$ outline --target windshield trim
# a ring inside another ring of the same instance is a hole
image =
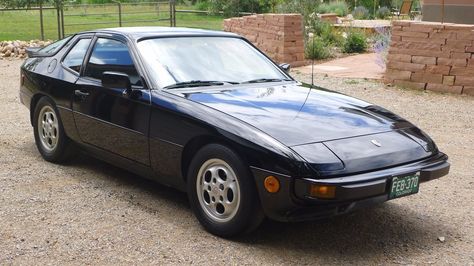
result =
[[[224,34],[214,33],[216,34],[208,33],[201,34],[199,33],[193,33],[189,32],[191,33],[180,33],[178,36],[176,33],[164,34],[160,34],[148,36],[144,36],[136,39],[137,43],[151,39],[178,38],[200,37],[213,37],[230,38],[234,38],[247,40],[245,38],[236,34]]]
[[[248,88],[261,88],[263,84],[270,87],[274,86],[283,85],[287,85],[291,84],[300,83],[299,81],[295,80],[283,80],[283,81],[263,83],[250,83],[228,84],[220,85],[204,86],[186,87],[170,89],[164,89],[160,91],[167,92],[172,94],[181,93],[185,93],[206,92],[215,92],[235,90],[243,89]]]
[[[217,33],[215,34],[208,34],[210,33],[202,34],[191,33],[187,34],[184,33],[179,35],[161,35],[147,36],[136,39],[135,43],[137,47],[138,55],[140,57],[140,61],[145,62],[143,58],[141,53],[138,48],[138,43],[143,41],[156,39],[177,38],[188,38],[193,37],[200,38],[204,37],[205,38],[231,38],[243,40],[253,48],[259,53],[275,67],[282,75],[286,77],[287,80],[282,81],[284,82],[291,81],[296,81],[290,74],[286,72],[272,59],[247,39],[239,35],[229,34],[230,35]],[[150,87],[151,90],[156,90],[169,91],[163,87],[161,87],[155,83],[155,79],[149,79],[152,83]],[[148,68],[149,67],[145,67],[145,71],[147,75],[150,75]],[[214,87],[213,85],[209,87]]]

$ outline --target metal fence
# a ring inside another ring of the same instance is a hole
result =
[[[112,4],[103,4],[75,5],[65,6],[60,9],[61,27],[61,31],[60,36],[63,37],[67,34],[90,28],[108,26],[120,27],[140,24],[141,25],[152,25],[157,23],[172,26],[176,26],[175,15],[175,5],[173,1],[167,2],[151,2],[129,3],[124,3],[116,2]]]
[[[48,13],[48,20],[52,18],[57,22],[57,28],[59,32],[60,22],[60,14],[58,9],[54,7],[48,7],[38,6],[40,7],[35,7],[20,9],[0,9],[0,39],[9,39],[5,36],[15,35],[16,36],[23,36],[18,32],[22,30],[22,25],[26,24],[30,25],[29,30],[32,30],[31,25],[38,26],[36,30],[39,31],[39,36],[43,41],[45,38],[45,13]],[[58,36],[60,37],[59,33]]]
[[[33,39],[58,39],[78,31],[89,30],[97,28],[132,26],[180,26],[213,29],[222,29],[223,12],[211,13],[207,11],[202,11],[177,8],[175,0],[168,1],[125,3],[115,2],[110,4],[64,5],[58,8],[50,6],[41,6],[22,9],[0,9],[0,40],[5,40],[20,39],[24,40]],[[242,12],[240,15],[246,15],[251,14]]]

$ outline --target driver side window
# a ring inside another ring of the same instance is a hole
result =
[[[84,76],[100,80],[104,72],[109,71],[124,73],[130,76],[131,85],[142,86],[141,80],[135,67],[129,52],[127,45],[119,41],[105,38],[99,38],[95,44],[85,70]]]

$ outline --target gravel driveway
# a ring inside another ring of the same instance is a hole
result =
[[[316,77],[316,83],[384,106],[407,118],[422,128],[436,140],[440,148],[449,155],[452,166],[449,176],[422,185],[419,194],[385,203],[378,207],[323,221],[291,224],[267,221],[254,233],[232,241],[217,238],[205,232],[191,213],[185,194],[151,182],[86,156],[80,156],[67,166],[50,164],[42,160],[35,146],[27,109],[19,103],[18,94],[20,61],[0,60],[0,174],[0,264],[127,264],[132,263],[267,264],[449,264],[474,265],[474,97],[436,94],[387,87],[368,81]]]

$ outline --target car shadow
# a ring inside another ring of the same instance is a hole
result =
[[[251,245],[253,249],[276,252],[288,252],[309,253],[329,259],[344,255],[346,259],[358,259],[375,254],[382,255],[393,249],[398,249],[406,254],[414,253],[421,248],[433,246],[440,231],[445,232],[451,230],[430,217],[426,217],[421,213],[414,212],[408,207],[395,201],[385,203],[373,208],[365,209],[345,215],[317,221],[294,223],[282,223],[266,219],[255,232],[232,239],[232,243]],[[200,228],[198,221],[194,219],[185,193],[159,184],[106,163],[85,155],[80,155],[67,165],[75,170],[97,173],[92,177],[86,175],[79,178],[95,178],[94,183],[103,184],[102,190],[108,187],[121,187],[124,192],[116,197],[140,208],[145,212],[160,213],[160,208],[170,208],[188,218],[206,238],[204,229]],[[171,221],[176,218],[167,215],[160,217]],[[28,153],[37,151],[28,148]]]
[[[80,154],[75,159],[70,162],[70,166],[78,167],[84,169],[97,173],[97,177],[102,178],[107,178],[107,182],[111,182],[120,187],[125,187],[132,188],[139,191],[140,193],[144,192],[154,198],[161,200],[165,200],[170,203],[181,209],[190,209],[188,202],[186,193],[170,187],[161,184],[157,182],[143,177],[97,159],[84,154]],[[132,200],[136,197],[131,197],[130,203],[138,203]]]
[[[376,254],[384,254],[395,248],[406,255],[436,244],[439,233],[451,230],[429,217],[421,217],[420,213],[414,212],[408,208],[395,202],[387,202],[371,208],[363,209],[344,215],[316,221],[293,223],[285,223],[267,220],[254,233],[238,237],[238,242],[261,246],[275,250],[297,250],[304,253],[317,253],[324,257],[331,258],[343,255],[348,259],[353,258],[369,257]]]

